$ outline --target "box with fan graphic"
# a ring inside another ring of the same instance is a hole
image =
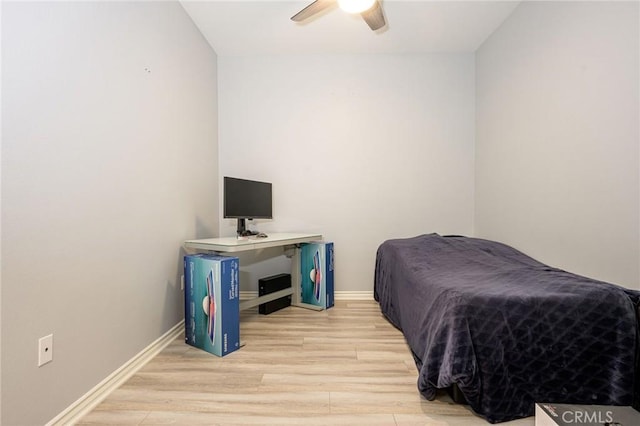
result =
[[[334,246],[333,242],[315,242],[302,244],[300,257],[301,279],[301,302],[325,308],[331,308],[334,304]]]
[[[239,327],[239,261],[237,257],[228,257],[204,254],[197,254],[184,256],[185,308],[185,343],[219,356],[224,356],[240,348]]]

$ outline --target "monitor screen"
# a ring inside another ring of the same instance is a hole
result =
[[[260,218],[272,219],[272,184],[268,183],[229,177],[224,177],[223,214],[224,218],[245,218],[249,219]]]

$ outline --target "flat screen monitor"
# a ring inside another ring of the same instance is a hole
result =
[[[234,218],[238,219],[238,235],[246,235],[245,219],[265,218],[272,219],[272,184],[270,183],[230,177],[224,177],[223,198],[223,218]]]

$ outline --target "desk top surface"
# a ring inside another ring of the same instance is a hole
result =
[[[185,241],[184,245],[186,248],[195,249],[209,250],[221,252],[235,252],[262,249],[263,248],[282,246],[322,240],[322,234],[302,233],[269,233],[266,238],[258,238],[254,236],[244,239],[239,239],[236,237],[225,237],[191,240]]]

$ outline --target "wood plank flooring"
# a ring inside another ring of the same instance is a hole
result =
[[[466,407],[454,403],[444,394],[431,402],[421,397],[416,386],[417,372],[413,359],[401,333],[386,321],[375,301],[337,301],[334,308],[320,312],[290,307],[265,316],[257,314],[257,308],[241,312],[241,338],[246,346],[222,358],[186,345],[183,338],[177,339],[78,423],[82,425],[158,425],[171,424],[194,425],[404,425],[456,426],[489,425],[486,421],[476,416]],[[533,426],[533,417],[503,424],[511,426]]]

